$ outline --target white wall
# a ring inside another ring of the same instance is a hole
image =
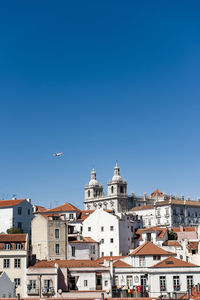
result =
[[[1,208],[0,211],[0,233],[6,233],[7,229],[11,228],[13,225],[13,208]]]

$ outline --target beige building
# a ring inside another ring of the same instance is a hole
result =
[[[26,271],[28,264],[29,245],[28,240],[28,234],[0,234],[0,270],[4,271],[7,274],[11,281],[15,283],[16,291],[16,296],[18,293],[22,297],[26,297]]]
[[[50,213],[52,214],[39,214],[33,219],[32,224],[32,255],[36,255],[36,259],[42,260],[44,259],[48,260],[53,259],[67,259],[67,224],[66,220],[64,216]]]

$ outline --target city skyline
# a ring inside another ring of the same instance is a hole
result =
[[[58,2],[48,1],[48,5],[42,1],[11,1],[9,5],[5,2],[0,4],[1,35],[0,60],[0,112],[1,143],[0,152],[0,199],[10,199],[14,194],[18,198],[31,198],[34,204],[40,204],[48,208],[69,202],[83,209],[84,187],[89,182],[91,169],[95,168],[98,180],[106,189],[107,181],[112,178],[116,159],[119,163],[122,178],[126,179],[128,184],[128,193],[149,194],[157,188],[163,192],[189,196],[194,199],[200,196],[199,139],[200,118],[199,57],[200,42],[199,37],[200,26],[199,13],[200,3],[196,1],[181,1],[170,1],[166,4],[158,1],[140,3],[128,1],[122,3],[114,1]],[[63,156],[59,157],[52,156],[57,152],[64,152]]]

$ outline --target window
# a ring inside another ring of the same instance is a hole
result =
[[[22,223],[20,222],[18,222],[18,228],[21,229],[22,229]]]
[[[133,232],[133,226],[131,226],[131,232]]]
[[[188,211],[188,216],[190,216],[190,211]]]
[[[29,280],[29,282],[28,289],[31,290],[36,289],[36,280]]]
[[[115,187],[111,186],[111,193],[114,193],[114,188]]]
[[[59,239],[60,235],[59,233],[59,229],[55,229],[55,238],[58,239]]]
[[[173,209],[173,215],[176,215],[176,209]]]
[[[28,209],[28,215],[30,215],[30,209]]]
[[[70,213],[69,216],[70,221],[71,220],[74,219],[74,214]]]
[[[104,285],[107,286],[108,286],[108,280],[105,280]]]
[[[88,285],[88,281],[86,280],[84,280],[84,287],[87,287]]]
[[[81,226],[80,229],[81,233],[83,230],[83,226]]]
[[[72,246],[72,256],[75,257],[75,246]]]
[[[18,207],[18,215],[22,215],[22,207]]]
[[[113,231],[114,230],[114,226],[110,226],[110,231]]]
[[[20,286],[21,282],[20,284],[20,278],[15,278],[14,281],[16,287]]]
[[[157,224],[160,225],[160,218],[157,219]]]
[[[59,217],[57,216],[52,216],[52,220],[53,220],[56,221],[54,220],[59,220]]]
[[[104,227],[102,225],[101,229],[102,233],[104,231]]]
[[[112,237],[110,240],[110,243],[113,243],[114,241]]]
[[[101,256],[103,257],[104,256],[104,252],[101,252]]]
[[[161,293],[162,291],[166,291],[166,277],[164,276],[160,276],[160,289]]]
[[[56,244],[55,247],[55,252],[56,254],[60,254],[60,249],[59,244]]]
[[[124,191],[123,186],[120,186],[120,193],[124,193]]]
[[[126,279],[127,285],[128,286],[132,286],[133,284],[132,276],[130,275],[128,275]]]
[[[92,245],[91,248],[91,254],[95,254],[95,245]]]
[[[10,250],[11,248],[11,244],[9,243],[5,243],[4,246],[5,251],[6,250]]]
[[[101,243],[104,244],[104,239],[101,239]]]
[[[193,286],[193,276],[187,276],[187,289],[191,289]]]
[[[90,196],[90,190],[88,190],[88,199]]]
[[[192,250],[192,254],[196,254],[196,250]]]
[[[110,255],[111,256],[113,256],[113,252],[111,250]]]
[[[148,224],[150,227],[151,223],[151,219],[148,220]]]
[[[22,248],[22,244],[20,243],[16,243],[15,246],[15,250],[21,250]]]
[[[146,286],[147,282],[147,279],[145,275],[141,275],[141,286]]]
[[[88,227],[88,231],[91,231],[91,227]]]
[[[21,266],[21,259],[14,259],[14,268],[20,268]]]
[[[180,289],[180,283],[179,276],[173,276],[173,283],[174,291],[179,291]]]
[[[160,260],[161,258],[161,256],[153,256],[153,260]]]
[[[139,265],[140,267],[144,267],[145,265],[145,256],[139,256]]]
[[[3,262],[4,268],[9,268],[10,266],[10,259],[4,259]]]
[[[114,282],[117,287],[119,284],[119,277],[117,276],[114,277]]]
[[[47,289],[48,289],[52,287],[52,283],[51,280],[47,279],[45,279],[44,282],[44,288]]]

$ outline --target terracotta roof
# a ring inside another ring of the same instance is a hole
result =
[[[38,212],[43,212],[47,210],[45,207],[36,205],[35,204],[36,212],[40,213]]]
[[[73,205],[69,203],[65,203],[65,204],[59,206],[51,209],[47,210],[47,212],[58,212],[71,211],[75,211],[80,212],[80,210],[76,207]]]
[[[147,255],[145,256],[152,255],[170,255],[176,255],[176,253],[173,253],[165,250],[157,246],[151,242],[149,242],[147,241],[138,247],[132,252],[128,255],[132,256],[145,255]]]
[[[58,217],[60,220],[61,215],[57,213],[58,214],[54,213],[48,213],[42,212],[38,214],[44,217],[44,218],[49,219],[51,217]]]
[[[114,261],[119,260],[125,257],[127,256],[103,256],[101,257],[95,261],[101,264],[102,262],[103,264],[105,259],[107,261],[113,260]]]
[[[198,267],[198,266],[191,263],[186,262],[176,258],[172,257],[169,257],[165,259],[151,267],[154,268],[166,268],[183,267]]]
[[[83,239],[79,240],[76,239],[74,240],[69,241],[69,243],[99,243],[90,237],[83,237]]]
[[[142,233],[145,232],[155,232],[155,230],[158,234],[157,235],[158,240],[159,238],[163,238],[166,232],[167,232],[167,228],[163,227],[155,227],[157,226],[154,227],[139,229],[136,231],[136,234],[140,235],[139,239],[142,239]]]
[[[16,199],[14,200],[0,200],[0,207],[11,207],[17,205],[26,200],[27,199]]]
[[[189,249],[187,250],[198,250],[198,248],[199,242],[197,241],[195,242],[188,242],[187,248]]]
[[[0,243],[3,242],[25,242],[27,238],[27,234],[0,234]]]
[[[128,268],[132,267],[132,266],[120,260],[118,260],[113,263],[113,267],[118,268],[127,268],[128,266]]]
[[[155,207],[152,205],[146,205],[142,206],[137,206],[129,210],[131,211],[144,210],[152,209]]]
[[[158,194],[158,196],[162,196],[164,194],[162,192],[157,189],[152,193],[151,194],[152,197],[156,197]]]
[[[98,262],[91,260],[51,260],[49,261],[43,260],[38,262],[33,266],[28,267],[31,268],[54,268],[56,263],[61,268],[72,268],[89,267],[102,267]]]
[[[175,247],[180,246],[180,243],[176,240],[169,240],[167,241],[166,241],[161,245],[166,246],[174,246]]]
[[[77,220],[78,221],[83,221],[90,215],[95,211],[93,210],[85,210],[81,211],[81,212]]]
[[[189,232],[196,231],[196,227],[172,227],[171,230],[175,232]]]

